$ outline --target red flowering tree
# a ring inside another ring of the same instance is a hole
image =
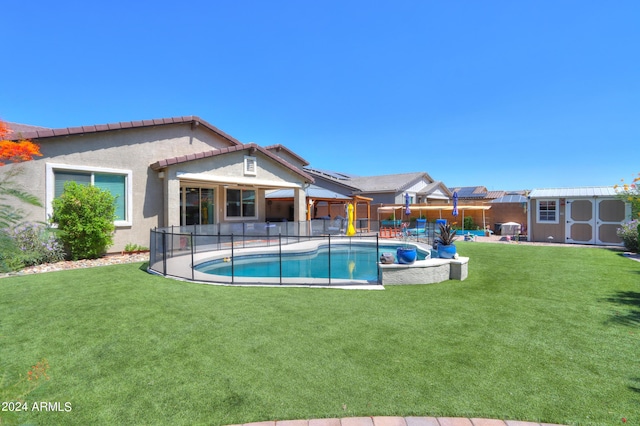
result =
[[[4,166],[5,162],[10,162],[14,163],[32,160],[34,156],[42,156],[38,145],[28,140],[21,140],[15,141],[6,139],[10,132],[8,125],[0,120],[0,166]]]
[[[38,198],[21,190],[15,183],[13,179],[20,170],[14,169],[4,173],[0,173],[0,229],[4,229],[20,220],[22,216],[21,211],[9,204],[6,200],[9,198],[14,198],[31,205],[40,206],[41,204]],[[42,156],[38,145],[28,140],[22,139],[17,141],[9,140],[10,129],[6,123],[0,120],[0,167],[8,163],[18,163],[32,160],[36,156]]]

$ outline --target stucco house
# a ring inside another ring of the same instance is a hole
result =
[[[120,251],[128,242],[148,246],[150,229],[155,227],[215,224],[225,222],[265,221],[267,216],[265,193],[270,190],[285,188],[294,190],[293,216],[296,221],[305,221],[305,188],[314,182],[314,178],[302,168],[307,162],[278,144],[265,148],[253,143],[243,143],[196,116],[179,117],[56,129],[47,129],[8,123],[13,132],[11,139],[29,139],[40,145],[43,156],[29,162],[6,165],[0,169],[0,175],[17,169],[21,172],[14,180],[30,193],[40,198],[43,208],[19,205],[26,213],[26,220],[47,222],[52,212],[52,200],[61,194],[65,182],[72,180],[108,189],[117,196],[117,215],[114,245],[109,251]]]
[[[624,245],[616,232],[620,225],[631,219],[631,206],[618,198],[613,187],[578,187],[576,188],[559,188],[537,189],[532,190],[528,197],[529,230],[528,235],[528,241],[590,244],[601,245]]]

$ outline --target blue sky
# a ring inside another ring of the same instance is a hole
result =
[[[449,186],[477,186],[504,190],[615,184],[640,172],[640,1],[627,1],[402,1],[251,1],[152,1],[62,2],[37,1],[7,2],[2,7],[3,37],[0,76],[0,119],[53,128],[188,115],[197,115],[240,140],[264,145],[283,144],[310,162],[311,166],[365,176],[424,171]]]

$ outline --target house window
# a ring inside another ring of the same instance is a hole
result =
[[[558,214],[557,207],[558,205],[557,200],[538,200],[537,204],[538,218],[538,223],[558,223]]]
[[[256,191],[247,189],[234,189],[228,188],[226,191],[226,218],[256,218]]]
[[[245,156],[244,159],[244,174],[247,175],[253,175],[253,176],[257,175],[257,161],[256,157],[249,156]]]
[[[115,203],[115,213],[116,219],[114,223],[117,226],[131,226],[132,203],[131,176],[131,171],[110,169],[63,165],[47,164],[46,185],[47,183],[47,213],[49,217],[53,214],[51,203],[56,198],[63,194],[65,184],[70,181],[85,185],[91,185],[110,192],[116,198]]]
[[[182,187],[180,199],[181,213],[181,226],[190,225],[203,225],[215,223],[215,206],[214,189],[209,188],[187,187]]]

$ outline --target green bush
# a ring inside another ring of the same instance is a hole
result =
[[[53,211],[52,222],[57,223],[60,234],[60,238],[64,244],[67,252],[72,260],[97,258],[104,254],[107,248],[113,244],[113,238],[115,214],[115,197],[108,191],[102,190],[94,186],[87,186],[71,181],[65,184],[63,195],[53,200]]]
[[[466,230],[471,230],[476,228],[476,225],[472,216],[466,216],[464,219],[463,223],[465,231]]]

